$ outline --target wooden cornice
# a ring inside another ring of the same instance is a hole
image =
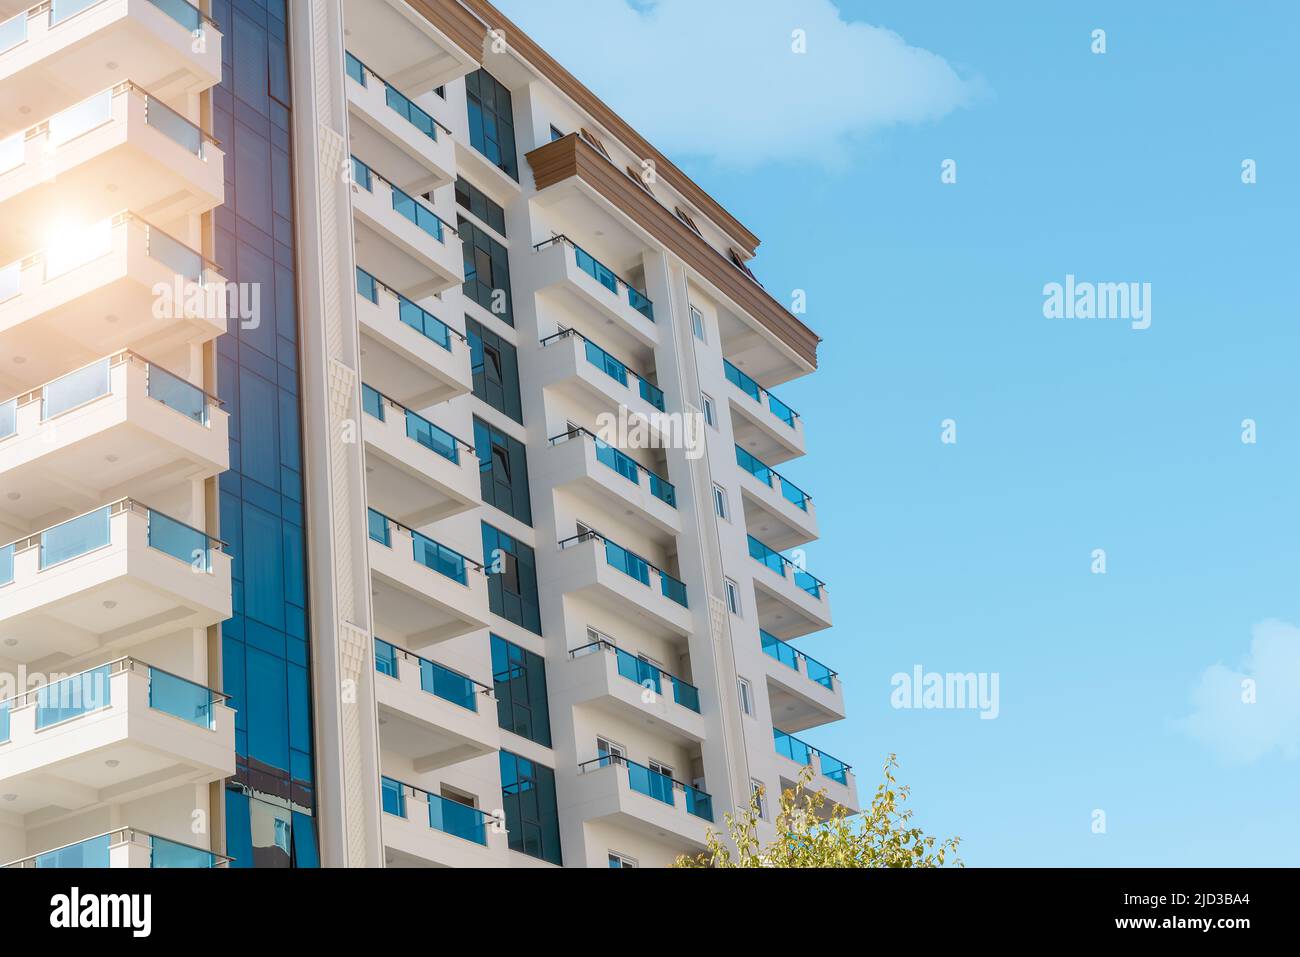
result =
[[[819,337],[718,251],[628,177],[578,134],[572,133],[526,154],[538,191],[576,176],[679,257],[809,364],[816,367]]]
[[[457,0],[407,0],[410,6],[479,63],[482,63],[487,30],[481,18]]]

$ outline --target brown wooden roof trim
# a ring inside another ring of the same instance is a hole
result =
[[[511,21],[486,0],[459,0],[487,23],[489,29],[503,29],[508,44],[562,92],[643,160],[649,159],[654,162],[656,174],[726,233],[748,257],[752,257],[760,243],[760,239],[666,157]],[[432,6],[457,6],[457,0],[433,0]],[[422,12],[431,5],[427,0],[411,0]]]
[[[487,30],[479,16],[455,0],[407,0],[409,5],[480,64],[483,59]]]
[[[819,337],[752,280],[671,212],[642,190],[578,134],[573,133],[525,154],[539,191],[575,176],[580,178],[708,280],[804,360],[816,368]]]

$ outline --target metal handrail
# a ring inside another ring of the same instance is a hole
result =
[[[129,670],[135,672],[135,665],[144,666],[150,670],[205,689],[214,696],[223,700],[229,700],[230,695],[194,680],[158,667],[133,656],[124,656],[119,658],[72,673],[65,675],[38,687],[29,689],[9,698],[0,700],[0,707],[8,705],[11,712],[27,707],[35,702],[41,692],[61,682],[88,674],[102,668],[109,667],[109,677]]]

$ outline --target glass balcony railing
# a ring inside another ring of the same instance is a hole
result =
[[[153,4],[191,33],[196,34],[202,31],[205,18],[198,8],[184,0],[150,0]]]
[[[455,437],[450,433],[380,393],[371,386],[362,384],[362,406],[365,413],[380,421],[386,421],[386,408],[391,406],[404,416],[407,437],[455,464],[460,463],[460,447],[464,446],[473,452],[473,448]]]
[[[205,869],[216,868],[225,863],[226,859],[206,850],[156,836],[150,834],[151,868],[174,868]]]
[[[824,776],[841,784],[847,784],[847,777],[852,767],[843,762],[812,747],[801,740],[781,730],[773,728],[774,741],[776,752],[804,766],[812,765]],[[814,756],[818,760],[814,764]]]
[[[145,93],[146,103],[146,123],[192,154],[200,157],[204,156],[204,144],[209,138],[202,128],[155,98]]]
[[[148,535],[149,546],[193,566],[197,570],[211,572],[211,549],[209,536],[201,531],[154,510],[150,509],[148,513],[149,520]]]
[[[445,243],[444,231],[456,232],[427,206],[405,192],[377,173],[365,163],[353,155],[352,164],[354,182],[368,192],[372,192],[375,179],[384,183],[390,188],[392,209],[440,243]]]
[[[686,587],[684,583],[668,574],[631,551],[595,532],[589,530],[558,543],[561,550],[590,541],[600,541],[603,545],[607,564],[635,579],[648,587],[652,570],[659,578],[662,595],[684,607],[688,607]]]
[[[110,682],[113,665],[104,665],[47,685],[39,689],[36,696],[35,728],[40,730],[111,706],[111,693]]]
[[[147,395],[202,425],[209,425],[209,397],[202,389],[156,365],[147,364]]]
[[[573,429],[553,438],[549,442],[553,445],[576,438],[583,437],[589,438],[595,446],[597,461],[609,468],[633,484],[640,486],[642,472],[646,477],[646,483],[653,496],[673,508],[677,507],[675,487],[669,482],[640,464],[625,453],[604,441],[594,434],[584,429]]]
[[[187,281],[202,285],[205,277],[206,262],[201,254],[183,243],[151,225],[147,225],[147,254],[167,267]]]
[[[0,404],[0,441],[17,433],[17,398]]]
[[[110,359],[103,359],[68,374],[42,387],[42,420],[48,420],[106,395],[111,392],[110,375]]]
[[[127,844],[145,848],[148,852],[148,868],[215,868],[224,866],[232,859],[207,850],[129,828],[120,828],[113,831],[3,865],[6,868],[35,868],[82,869],[111,867],[111,847]]]
[[[26,41],[27,37],[27,21],[28,17],[26,12],[22,12],[0,23],[0,54]],[[0,164],[0,171],[6,168]]]
[[[481,571],[483,567],[478,563],[418,532],[403,526],[373,509],[368,509],[368,534],[372,540],[390,548],[392,544],[392,528],[400,529],[410,536],[412,543],[412,556],[414,561],[463,585],[468,585],[468,573],[471,568]]]
[[[149,707],[171,715],[198,727],[216,730],[214,705],[221,696],[208,687],[154,667],[149,666]]]
[[[795,671],[800,671],[800,660],[803,660],[803,671],[809,679],[831,690],[834,690],[834,681],[837,673],[784,641],[760,628],[760,637],[764,653]]]
[[[768,486],[774,488],[779,484],[781,492],[784,498],[802,510],[807,511],[810,497],[795,485],[737,444],[735,447],[737,462],[740,467]]]
[[[385,777],[381,779],[381,805],[383,812],[402,818],[406,818],[406,787],[396,780]]]
[[[540,249],[555,243],[560,243],[568,246],[574,251],[576,266],[611,292],[618,296],[620,286],[624,288],[628,304],[636,311],[653,322],[654,318],[653,302],[640,290],[619,276],[589,253],[566,236],[558,235],[537,245],[533,249]]]
[[[766,403],[771,413],[791,428],[795,428],[798,415],[788,406],[762,387],[728,360],[724,359],[724,371],[726,378],[756,402],[760,404]]]
[[[646,401],[660,411],[665,411],[664,394],[661,389],[629,369],[627,365],[573,329],[566,329],[541,341],[543,348],[554,341],[566,339],[572,336],[582,340],[587,361],[623,386],[629,388],[629,377],[636,379],[638,394]]]
[[[826,586],[824,582],[798,567],[795,562],[756,539],[752,535],[748,537],[749,554],[754,559],[783,577],[787,577],[787,567],[797,587],[813,597],[820,599]]]
[[[433,794],[427,794],[430,827],[437,830],[483,846],[487,846],[487,828],[490,818],[486,813],[476,808]]]
[[[710,821],[714,820],[711,795],[704,791],[677,780],[666,774],[630,760],[623,756],[602,751],[598,758],[579,764],[579,773],[586,773],[609,766],[625,768],[630,789],[669,806],[676,806],[674,790],[682,790],[685,796],[685,808],[688,814]]]
[[[376,672],[395,678],[400,678],[399,659],[404,658],[420,667],[421,690],[471,711],[478,712],[478,696],[490,693],[489,687],[460,673],[379,639],[374,638]]]
[[[14,553],[15,549],[13,543],[0,547],[0,587],[12,583],[14,579]]]
[[[133,658],[125,657],[61,679],[0,702],[0,743],[8,741],[10,736],[10,713],[15,708],[34,703],[34,726],[38,731],[112,706],[112,677],[123,672],[143,669],[148,677],[148,707],[202,728],[215,731],[215,704],[227,696],[198,683],[152,666]]]
[[[585,645],[570,652],[570,657],[575,658],[594,653],[614,654],[619,675],[659,695],[664,695],[663,687],[666,683],[672,685],[674,702],[696,713],[700,713],[698,689],[682,679],[666,672],[650,662],[636,656],[604,640]]]
[[[40,548],[39,567],[43,570],[81,556],[109,544],[111,539],[110,519],[111,507],[106,506],[48,529],[40,533]]]
[[[414,787],[387,777],[381,777],[381,804],[383,812],[406,819],[408,792],[423,794],[427,802],[429,826],[433,829],[483,846],[487,846],[487,835],[490,816],[478,809]]]
[[[357,292],[375,305],[379,305],[379,291],[382,290],[397,300],[399,320],[448,351],[452,348],[451,344],[453,335],[463,340],[459,333],[455,333],[449,326],[404,296],[384,284],[364,270],[357,268]]]
[[[211,551],[221,542],[164,514],[128,499],[124,499],[48,528],[25,539],[23,543],[36,542],[39,546],[38,569],[43,570],[82,556],[111,544],[111,517],[123,512],[144,511],[148,522],[147,542],[150,547],[190,564],[198,571],[211,572]],[[12,543],[5,547],[11,556],[19,543]],[[12,580],[12,564],[8,571]],[[0,573],[4,570],[0,561]]]
[[[387,105],[420,132],[436,142],[438,138],[437,121],[429,114],[368,67],[350,52],[345,52],[345,74],[364,87],[369,87],[369,79],[374,79],[384,87]]]

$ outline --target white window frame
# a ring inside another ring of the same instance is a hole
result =
[[[717,429],[716,405],[712,397],[705,393],[701,393],[702,403],[702,411],[706,424],[710,427]]]
[[[606,852],[609,859],[616,859],[620,861],[620,868],[628,868],[639,869],[639,864],[635,859],[616,851],[610,850]]]
[[[765,785],[760,781],[756,779],[751,779],[751,798],[758,795],[759,814],[759,818],[763,820],[768,820],[768,811],[767,790]]]
[[[689,307],[693,334],[695,338],[701,342],[707,343],[707,338],[704,319],[702,312],[693,305]]]
[[[713,495],[715,514],[724,521],[731,522],[731,517],[728,494],[725,488],[716,482],[713,485]]]
[[[739,676],[737,678],[737,686],[738,696],[742,713],[748,716],[753,717],[755,713],[752,687],[752,683],[746,678]]]
[[[737,583],[729,578],[724,578],[724,591],[726,595],[726,601],[729,612],[737,617],[743,617],[739,587]]]

